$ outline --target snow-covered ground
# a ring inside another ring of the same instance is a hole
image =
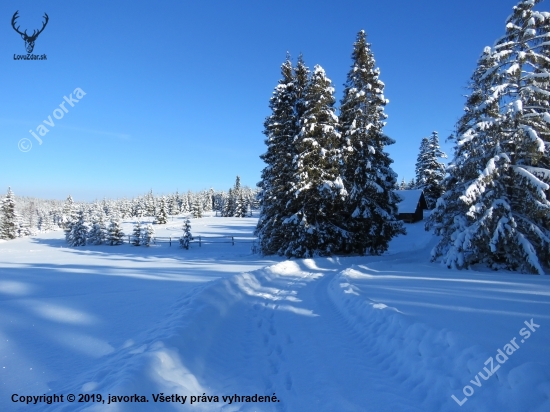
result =
[[[550,411],[550,278],[505,272],[447,270],[429,261],[429,252],[436,240],[418,223],[407,226],[408,234],[393,240],[388,254],[377,257],[320,258],[288,261],[278,257],[264,257],[251,253],[251,243],[193,245],[188,251],[162,244],[146,248],[127,245],[67,248],[62,231],[0,243],[0,410],[43,411],[138,411],[142,410],[259,411]],[[209,217],[192,220],[193,235],[250,235],[257,220]],[[13,401],[28,396],[63,395],[63,403],[29,405]],[[157,236],[179,236],[183,218],[178,217],[156,232]],[[136,399],[147,403],[113,402],[112,396]],[[67,395],[76,394],[76,402],[68,402]],[[177,402],[160,402],[166,395]],[[124,227],[126,233],[132,232],[130,221]]]

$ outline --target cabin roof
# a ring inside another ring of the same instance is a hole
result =
[[[394,192],[402,199],[398,204],[398,214],[405,213],[415,213],[423,192],[421,189],[416,189],[412,190],[398,190]]]

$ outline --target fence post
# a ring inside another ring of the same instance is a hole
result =
[[[171,238],[170,236],[169,243],[170,248],[171,246]]]
[[[199,236],[199,247],[201,247],[201,236]]]
[[[232,237],[232,246],[234,246],[234,238],[232,235],[231,239]]]
[[[128,243],[130,244],[131,243],[130,239],[130,235],[128,235]]]

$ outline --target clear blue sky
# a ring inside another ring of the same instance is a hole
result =
[[[336,98],[340,100],[356,33],[365,29],[386,87],[388,121],[384,131],[398,142],[388,148],[399,176],[409,180],[413,175],[420,139],[437,129],[443,142],[452,131],[464,105],[465,88],[484,46],[491,45],[504,33],[504,24],[517,0],[441,0],[241,1],[120,1],[17,1],[5,0],[0,3],[0,59],[2,67],[1,86],[3,103],[0,115],[0,194],[10,185],[17,195],[64,199],[70,193],[76,200],[139,195],[151,189],[157,194],[178,190],[228,189],[238,173],[244,185],[255,186],[264,165],[259,156],[265,151],[263,121],[269,113],[269,98],[280,77],[280,67],[288,50],[294,59],[302,52],[307,66],[322,65],[336,88]],[[24,42],[9,24],[16,9],[19,13],[18,25],[30,32],[41,26],[43,12],[49,13],[49,24],[37,39],[33,54],[47,54],[47,61],[14,61],[13,54],[25,54]],[[87,94],[59,120],[51,114],[78,87]],[[50,115],[55,122],[40,144],[31,134]],[[27,137],[34,146],[27,153],[18,150],[18,141]],[[538,9],[549,10],[549,4],[543,2]],[[443,144],[444,150],[451,154],[451,146]]]

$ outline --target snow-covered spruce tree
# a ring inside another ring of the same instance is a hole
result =
[[[171,216],[179,214],[179,208],[178,204],[177,199],[179,195],[176,191],[176,194],[169,197],[168,204],[168,214]]]
[[[142,237],[144,232],[144,228],[142,228],[141,221],[138,220],[136,224],[134,225],[132,235],[132,244],[135,246],[140,246],[142,243]]]
[[[21,215],[16,215],[17,219],[17,224],[16,222],[17,230],[17,235],[18,237],[31,236],[33,233],[32,229],[28,222],[23,219]]]
[[[427,160],[428,155],[427,155],[429,144],[429,137],[423,137],[420,145],[419,152],[415,166],[415,171],[416,181],[415,183],[421,188],[425,182],[425,177],[424,173],[425,168],[425,164],[428,163]]]
[[[116,245],[120,245],[124,243],[124,237],[125,235],[121,228],[120,221],[115,218],[110,221],[110,224],[108,229],[107,240],[108,244],[112,246]]]
[[[234,216],[237,217],[246,217],[247,208],[247,204],[246,201],[243,196],[243,195],[242,191],[236,199],[235,210],[235,212]]]
[[[244,217],[241,215],[242,209],[242,200],[243,202],[242,196],[235,196],[235,210],[233,216],[234,217]]]
[[[182,209],[181,213],[189,213],[191,210],[193,204],[194,196],[192,192],[188,190],[188,193],[182,195]]]
[[[40,217],[41,217],[39,230],[43,232],[47,232],[53,230],[55,226],[52,213],[47,211],[41,213]]]
[[[239,194],[240,194],[242,189],[241,185],[241,181],[240,176],[238,176],[237,174],[233,192],[237,198]]]
[[[66,230],[69,229],[72,224],[76,219],[76,214],[74,202],[70,194],[67,198],[63,207],[61,220],[62,228]]]
[[[415,186],[417,185],[420,189],[425,183],[425,174],[424,176],[425,165],[427,162],[428,155],[427,153],[429,146],[429,137],[423,137],[420,145],[416,163],[415,166]]]
[[[142,242],[140,243],[148,248],[153,240],[155,231],[153,225],[151,224],[147,224],[147,226],[141,230],[142,238]]]
[[[384,85],[379,79],[379,69],[375,67],[375,60],[363,30],[358,33],[352,56],[353,64],[348,74],[340,111],[340,129],[343,140],[343,153],[344,159],[342,171],[345,186],[349,193],[345,206],[345,226],[349,232],[345,247],[347,252],[363,254],[380,254],[387,250],[389,241],[397,235],[406,233],[402,223],[396,219],[398,198],[393,191],[397,176],[390,166],[393,161],[385,151],[385,147],[396,142],[382,132],[387,116],[383,110],[388,102],[384,96]]]
[[[20,236],[28,236],[36,234],[38,226],[38,201],[34,199],[28,199],[26,203],[19,210],[19,224],[20,230],[18,230]]]
[[[399,190],[407,190],[408,188],[408,186],[406,182],[405,183],[405,178],[403,177],[400,184],[399,185]]]
[[[437,200],[444,193],[443,180],[445,176],[445,165],[437,160],[443,158],[447,158],[447,155],[440,149],[438,133],[435,130],[429,138],[425,137],[422,140],[416,165],[416,180],[414,188],[422,189],[424,193],[428,208],[433,209]]]
[[[285,234],[285,229],[282,224],[283,220],[290,216],[287,210],[287,205],[292,196],[291,183],[293,175],[293,160],[296,153],[293,141],[299,132],[299,112],[303,115],[303,103],[298,104],[298,100],[302,97],[309,78],[309,70],[305,65],[301,56],[295,69],[293,69],[289,54],[281,67],[282,77],[276,87],[270,100],[269,106],[272,112],[265,120],[264,127],[265,143],[268,149],[260,157],[267,165],[262,171],[262,180],[257,184],[261,190],[259,196],[260,214],[255,233],[259,238],[259,247],[262,254],[267,255],[279,253],[283,253]]]
[[[448,176],[445,180],[446,192],[439,200],[427,226],[443,237],[432,253],[434,260],[439,258],[449,267],[465,268],[477,263],[482,263],[496,269],[500,268],[542,274],[550,265],[550,130],[549,98],[550,92],[550,14],[532,10],[539,0],[525,0],[517,4],[507,22],[505,36],[491,49],[487,47],[480,59],[470,85],[471,93],[467,101],[466,112],[457,125],[457,141],[453,160],[448,168]]]
[[[346,232],[342,229],[341,214],[347,193],[342,182],[339,170],[341,140],[337,128],[339,119],[334,112],[334,90],[322,67],[317,65],[306,88],[303,99],[304,112],[299,121],[300,131],[294,140],[295,153],[290,181],[293,196],[288,199],[285,212],[290,216],[283,221],[283,237],[281,248],[287,257],[310,257],[316,255],[326,256],[341,250]]]
[[[234,199],[233,190],[234,189],[230,188],[226,197],[224,203],[222,211],[222,217],[229,217],[233,216],[235,208],[234,205]]]
[[[0,228],[0,238],[7,240],[16,238],[18,233],[17,220],[15,209],[15,200],[14,195],[10,187],[8,190],[6,197],[3,200],[1,205]]]
[[[168,215],[167,204],[166,199],[164,196],[160,199],[154,223],[157,224],[165,224],[167,223]]]
[[[85,246],[87,242],[89,228],[85,220],[85,212],[81,209],[76,215],[76,219],[69,229],[66,233],[66,239],[69,246]]]
[[[105,216],[109,216],[112,212],[112,205],[109,203],[105,197],[101,202],[100,209],[103,213]]]
[[[146,195],[145,200],[145,210],[146,216],[155,216],[156,206],[156,200],[151,189],[149,193]]]
[[[192,214],[194,218],[202,218],[203,208],[203,206],[201,200],[199,196],[195,196],[195,198],[193,202]]]
[[[245,203],[243,188],[241,187],[240,176],[237,176],[235,185],[232,192],[234,198],[233,202],[234,206],[234,210],[232,216],[237,217],[246,217],[246,201]]]
[[[209,212],[213,211],[214,209],[214,200],[215,192],[213,188],[210,188],[207,193],[206,196],[204,208],[204,211]]]
[[[216,216],[221,215],[223,212],[223,207],[225,203],[225,199],[226,195],[225,192],[221,191],[222,192],[219,192],[214,195],[213,204],[213,209],[216,213]]]
[[[180,243],[181,247],[185,249],[189,249],[189,246],[190,242],[193,238],[191,232],[191,223],[189,219],[184,220],[183,230],[183,234],[181,238],[180,239]]]
[[[103,211],[100,211],[96,216],[95,220],[92,224],[92,226],[88,234],[87,244],[100,245],[106,243],[108,234]]]

